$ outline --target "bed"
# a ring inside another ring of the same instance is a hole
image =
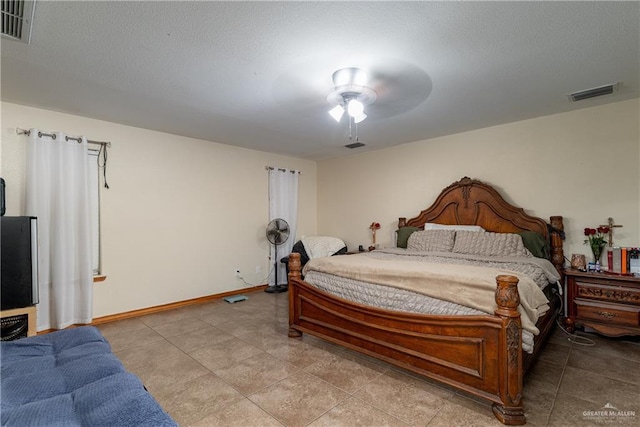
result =
[[[95,327],[84,326],[13,341],[3,341],[0,346],[1,366],[1,392],[0,409],[2,426],[124,426],[173,427],[178,426],[146,390],[138,377],[126,371],[119,359],[111,352],[109,344]]]
[[[547,297],[547,307],[535,321],[535,325],[526,325],[531,319],[521,317],[523,305],[520,300],[523,284],[532,280],[507,269],[490,282],[493,312],[476,314],[453,315],[427,314],[378,307],[339,296],[319,288],[308,275],[302,280],[299,256],[292,253],[289,262],[289,336],[293,338],[308,333],[366,354],[433,379],[491,402],[494,415],[505,425],[520,425],[526,423],[522,395],[524,374],[535,358],[552,328],[561,303],[551,292]],[[560,281],[564,260],[562,245],[563,225],[561,216],[552,216],[549,222],[526,214],[524,210],[508,203],[493,187],[480,181],[465,177],[444,189],[432,205],[411,219],[399,218],[399,231],[411,226],[421,230],[433,224],[479,226],[492,236],[501,237],[508,233],[534,233],[549,243],[548,260]],[[468,267],[460,265],[447,268],[457,275],[475,277],[482,267]],[[523,349],[523,332],[526,328],[537,332],[527,353]],[[367,265],[368,261],[358,255],[345,255],[337,262]],[[378,264],[386,263],[381,259],[375,259]],[[387,256],[382,253],[374,256],[381,258]]]

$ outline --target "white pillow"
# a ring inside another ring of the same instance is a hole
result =
[[[306,236],[301,238],[302,243],[309,259],[332,256],[335,253],[346,246],[343,240],[335,237],[321,236]]]
[[[446,225],[434,223],[425,223],[424,230],[448,230],[463,231],[486,232],[481,226],[475,225]]]

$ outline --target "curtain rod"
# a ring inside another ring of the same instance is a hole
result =
[[[102,145],[111,148],[111,142],[106,142],[90,140],[86,141],[91,144]],[[20,129],[22,128],[16,128],[16,135],[25,135],[30,136],[30,130]],[[55,140],[55,134],[51,133],[38,132],[38,136],[40,137],[44,136],[51,137]],[[82,141],[80,137],[73,137],[67,136],[66,139],[67,141],[72,140],[78,142]]]
[[[266,166],[265,169],[268,170],[278,170],[284,172],[288,171],[295,174],[296,173],[298,173],[300,176],[302,173],[301,171],[289,170],[282,168],[278,168],[270,166]]]

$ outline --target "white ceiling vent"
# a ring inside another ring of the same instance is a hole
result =
[[[9,39],[23,42],[29,44],[30,42],[32,25],[35,7],[35,0],[1,0],[2,30],[2,37]]]
[[[599,87],[594,88],[572,93],[568,95],[569,99],[573,102],[596,97],[605,95],[612,94],[617,91],[619,83],[615,83]]]

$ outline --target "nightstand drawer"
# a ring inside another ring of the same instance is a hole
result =
[[[623,305],[606,304],[578,299],[575,299],[575,303],[577,307],[577,318],[596,320],[613,324],[635,327],[640,326],[640,307],[627,306]]]
[[[581,298],[590,299],[626,304],[635,304],[640,305],[640,290],[637,288],[632,288],[621,286],[616,286],[588,283],[586,282],[576,281],[577,289],[577,297]]]

